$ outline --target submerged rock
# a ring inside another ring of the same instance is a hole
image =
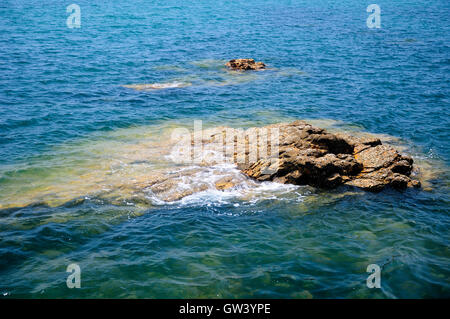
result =
[[[303,121],[297,121],[289,124],[280,124],[268,126],[267,128],[278,128],[279,140],[279,155],[276,161],[277,169],[267,172],[266,168],[275,166],[273,157],[268,156],[260,158],[256,161],[249,161],[239,167],[245,174],[259,181],[273,181],[301,185],[309,185],[324,188],[333,188],[343,184],[357,187],[371,191],[378,191],[388,186],[398,189],[404,189],[408,187],[420,187],[420,182],[410,178],[414,160],[410,156],[401,155],[397,150],[390,146],[382,144],[378,138],[365,138],[357,137],[346,134],[332,134],[323,129],[315,127]]]
[[[266,65],[262,62],[257,62],[256,63],[254,59],[233,59],[228,62],[225,65],[231,69],[236,70],[244,71],[249,70],[256,70],[265,69]]]
[[[235,186],[235,184],[233,181],[232,177],[224,177],[215,183],[215,187],[219,190],[226,190],[231,188]]]

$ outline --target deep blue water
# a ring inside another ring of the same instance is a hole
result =
[[[7,297],[148,297],[401,298],[450,297],[449,205],[450,123],[450,30],[448,1],[376,1],[381,8],[381,29],[369,29],[366,24],[368,2],[360,1],[179,1],[75,1],[81,7],[81,28],[68,29],[66,8],[70,1],[2,1],[0,7],[0,208],[0,267],[0,294]],[[136,133],[178,123],[192,125],[195,119],[214,125],[249,126],[278,122],[287,119],[321,119],[340,127],[396,137],[410,155],[427,164],[428,180],[425,189],[349,194],[347,188],[332,191],[308,190],[300,198],[293,193],[284,193],[253,202],[233,198],[222,201],[204,200],[183,205],[151,205],[145,208],[99,199],[86,192],[87,199],[51,204],[53,193],[44,193],[46,186],[61,186],[99,152],[108,160],[109,152],[102,152],[102,142],[137,140]],[[272,70],[241,76],[227,74],[222,63],[236,57],[252,57],[267,64]],[[123,84],[190,82],[188,87],[136,92]],[[66,266],[75,261],[82,269],[82,289],[66,288]],[[366,288],[366,266],[373,263],[382,266],[382,289]]]

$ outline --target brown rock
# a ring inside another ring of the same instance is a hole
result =
[[[410,180],[408,184],[408,187],[412,187],[417,188],[421,187],[421,185],[420,181],[411,179]]]
[[[373,191],[379,191],[383,189],[386,185],[386,184],[379,180],[374,179],[358,178],[360,179],[355,179],[345,183],[346,185],[353,186],[364,189],[364,190]]]
[[[236,185],[233,182],[231,177],[225,177],[219,180],[215,183],[215,187],[219,190],[225,190],[231,188]]]
[[[413,161],[411,157],[400,154],[394,147],[384,144],[377,138],[369,136],[363,137],[340,133],[335,134],[314,126],[304,121],[297,121],[290,123],[279,123],[260,128],[255,127],[244,130],[222,127],[203,131],[200,140],[202,145],[196,146],[191,138],[191,144],[214,154],[222,152],[223,156],[217,159],[224,158],[227,163],[235,163],[244,174],[258,181],[272,181],[300,185],[307,185],[324,188],[332,188],[342,185],[353,186],[372,191],[378,191],[388,186],[398,189],[404,189],[408,187],[419,187],[420,183],[410,178],[413,167]],[[155,193],[167,193],[173,186],[170,181],[162,179],[157,184],[153,182],[149,184],[151,190]],[[223,178],[215,183],[217,189],[224,190],[234,186],[235,182],[231,179]],[[204,160],[204,165],[209,165],[215,163],[216,154],[211,160]],[[272,153],[271,149],[277,149],[276,153]],[[273,135],[277,139],[270,139]]]
[[[400,155],[395,149],[389,146],[385,145],[377,145],[377,146],[366,149],[355,155],[355,159],[360,163],[366,168],[371,168],[378,169],[384,167],[388,167],[395,163],[396,159],[398,159]]]
[[[271,125],[266,128],[275,127],[279,129],[279,155],[276,161],[268,157],[263,157],[253,162],[238,166],[245,174],[259,181],[273,181],[301,185],[308,185],[325,188],[333,188],[343,184],[353,186],[372,191],[378,191],[388,186],[398,189],[404,189],[408,187],[419,187],[420,183],[410,178],[413,165],[413,160],[409,157],[400,155],[392,146],[383,145],[378,138],[368,137],[354,137],[347,134],[332,134],[323,129],[314,127],[303,121],[297,121],[292,123]]]
[[[226,63],[225,65],[231,69],[236,70],[244,71],[249,70],[256,70],[265,69],[265,64],[262,62],[257,62],[256,63],[254,59],[233,59]]]
[[[398,189],[405,189],[407,188],[410,181],[410,178],[404,175],[398,173],[394,173],[390,178],[389,181],[391,186]]]
[[[392,164],[390,168],[394,173],[398,173],[406,175],[410,175],[410,174],[412,170],[412,160],[410,161],[407,159],[400,159],[400,160]]]

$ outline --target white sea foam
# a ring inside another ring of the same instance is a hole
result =
[[[298,188],[298,186],[278,183],[274,182],[258,182],[251,179],[238,170],[236,166],[231,164],[219,164],[210,167],[192,166],[182,168],[172,172],[174,176],[178,174],[176,186],[168,193],[158,194],[149,189],[147,195],[153,205],[166,205],[195,206],[202,205],[202,206],[238,205],[243,201],[250,203],[255,203],[261,200],[276,199],[282,194],[289,193]],[[216,183],[224,178],[228,178],[234,185],[227,189],[223,190],[217,189]],[[170,200],[172,194],[176,193],[183,194],[186,190],[191,193],[177,200]],[[193,174],[187,173],[193,170],[197,172]],[[298,193],[298,198],[302,197]]]
[[[174,82],[162,83],[141,84],[137,84],[123,85],[123,87],[129,88],[137,90],[156,90],[160,89],[177,88],[186,87],[191,85],[191,83],[189,82],[184,82],[172,81]]]

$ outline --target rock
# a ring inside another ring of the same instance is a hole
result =
[[[225,65],[231,69],[234,70],[246,71],[247,70],[256,70],[265,69],[266,65],[262,62],[257,62],[256,63],[254,59],[233,59],[226,63]]]
[[[360,179],[355,179],[345,183],[347,184],[345,185],[353,186],[364,189],[364,190],[373,191],[381,191],[386,185],[382,181],[374,179],[366,178],[358,178]]]
[[[355,159],[365,168],[378,169],[385,167],[385,168],[390,166],[394,164],[400,155],[396,150],[391,147],[384,145],[376,145],[378,146],[368,148],[355,155]]]
[[[238,165],[243,173],[259,181],[272,181],[300,185],[309,185],[324,188],[334,188],[340,185],[354,186],[371,191],[379,191],[388,186],[398,189],[404,189],[408,187],[420,187],[420,182],[409,178],[413,167],[413,162],[412,158],[402,155],[391,146],[382,144],[378,138],[368,137],[356,137],[346,134],[332,134],[323,129],[315,127],[303,121],[297,121],[289,124],[285,123],[267,126],[266,128],[279,128],[279,154],[277,159],[267,156]]]
[[[183,190],[175,189],[170,192],[168,192],[164,194],[162,194],[165,201],[170,202],[177,201],[185,197],[205,190],[209,188],[205,185],[202,185],[198,186],[193,186],[192,188]]]
[[[399,189],[405,189],[407,188],[410,181],[409,177],[406,176],[398,173],[393,173],[389,178],[389,182],[392,187]]]
[[[225,190],[231,188],[236,185],[233,182],[231,177],[225,177],[219,180],[215,183],[215,187],[219,190]]]
[[[412,162],[408,162],[407,160],[401,160],[392,164],[391,169],[394,173],[398,173],[406,175],[408,175],[411,173],[412,167]]]
[[[408,183],[408,187],[412,187],[417,188],[421,187],[421,185],[420,181],[411,179],[410,180]]]
[[[404,189],[410,187],[420,187],[420,182],[413,180],[410,176],[413,170],[413,161],[411,157],[400,154],[394,147],[384,144],[377,138],[369,136],[363,137],[340,133],[330,133],[324,129],[313,126],[304,121],[296,121],[291,123],[280,123],[258,128],[254,127],[243,130],[225,127],[203,130],[195,142],[195,136],[191,134],[191,145],[195,150],[189,154],[193,160],[196,153],[204,154],[199,165],[209,166],[221,163],[234,164],[246,175],[257,181],[273,181],[281,183],[300,185],[307,185],[323,188],[333,188],[343,185],[357,187],[371,191],[379,191],[386,187],[392,187],[396,189]],[[172,185],[166,180],[149,186],[154,193],[167,192]],[[232,187],[237,183],[231,179],[223,178],[215,182],[216,189],[224,190]],[[211,158],[206,154],[214,154]]]
[[[166,179],[158,183],[156,183],[151,187],[151,191],[155,193],[161,193],[166,192],[172,189],[177,185],[177,181],[176,180],[172,180]]]

